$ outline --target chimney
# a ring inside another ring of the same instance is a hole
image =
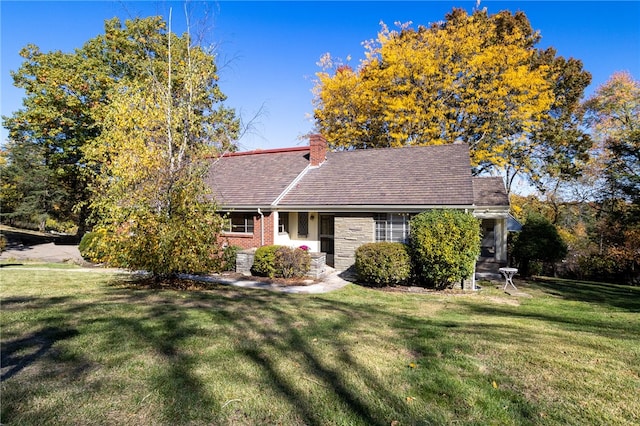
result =
[[[310,154],[310,164],[312,167],[321,165],[326,159],[327,143],[326,139],[320,134],[313,134],[309,136]]]

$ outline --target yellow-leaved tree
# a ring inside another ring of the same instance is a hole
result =
[[[217,239],[222,227],[222,219],[216,212],[216,205],[210,198],[204,179],[207,169],[207,158],[221,148],[229,146],[238,133],[239,125],[234,113],[220,104],[225,98],[217,84],[215,57],[213,53],[192,44],[189,33],[177,37],[170,30],[160,32],[164,47],[154,46],[154,54],[141,59],[148,72],[148,80],[122,81],[110,95],[111,101],[105,113],[102,134],[87,150],[87,154],[101,169],[94,189],[92,202],[99,222],[94,230],[99,236],[97,250],[111,263],[130,268],[144,270],[159,278],[169,277],[179,273],[200,273],[215,270],[219,267],[220,249]]]
[[[568,63],[549,50],[542,52],[533,47],[540,37],[531,27],[524,14],[506,12],[490,15],[485,11],[476,11],[471,16],[461,9],[454,9],[443,22],[415,29],[405,23],[397,30],[391,30],[383,24],[376,40],[365,43],[365,58],[357,69],[333,61],[328,53],[321,61],[323,71],[318,73],[314,92],[315,114],[317,130],[324,134],[332,149],[352,149],[443,144],[460,142],[469,144],[475,173],[491,172],[505,175],[509,189],[515,175],[522,174],[536,180],[548,169],[545,164],[548,157],[557,155],[557,151],[538,136],[565,112],[570,117],[578,105],[577,100],[590,80],[588,73],[583,73],[580,64],[571,83],[578,90],[571,99],[557,97],[559,75],[569,69]],[[588,146],[576,146],[581,135],[571,135],[567,131],[561,143],[571,145],[572,149],[565,149],[565,157],[584,151]],[[573,129],[577,127],[577,121],[570,124]]]

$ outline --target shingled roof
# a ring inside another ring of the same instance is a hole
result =
[[[400,208],[410,206],[416,209],[431,207],[471,207],[481,201],[483,206],[508,205],[505,192],[503,197],[497,193],[504,190],[504,185],[491,178],[472,178],[468,145],[463,144],[446,144],[448,145],[327,152],[325,161],[316,167],[309,165],[309,147],[247,152],[225,156],[212,162],[208,181],[218,202],[227,208],[276,207],[310,210],[384,208]]]
[[[280,196],[289,185],[309,164],[309,147],[276,150],[253,151],[244,153],[235,153],[213,160],[207,179],[207,184],[212,188],[215,200],[224,206],[237,208],[244,207],[268,207]]]
[[[311,169],[278,203],[282,206],[402,206],[406,205],[421,206],[437,205],[460,206],[473,204],[473,196],[468,146],[459,144],[435,146],[358,150],[327,153],[325,162],[319,167]]]
[[[509,206],[509,199],[505,189],[502,177],[473,177],[474,203],[475,205],[481,207],[490,207]]]

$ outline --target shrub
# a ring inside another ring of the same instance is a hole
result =
[[[521,231],[514,242],[513,255],[518,264],[519,272],[522,276],[529,276],[534,272],[531,267],[532,262],[538,261],[544,264],[552,264],[565,258],[567,254],[567,246],[560,236],[555,226],[545,218],[539,215],[530,215],[527,219]]]
[[[236,263],[237,255],[238,251],[240,251],[241,247],[232,245],[224,247],[222,256],[223,264],[222,266],[225,271],[235,271],[236,267]]]
[[[386,286],[392,286],[403,283],[409,279],[411,272],[411,259],[409,255],[408,248],[405,244],[394,242],[378,242],[376,243],[369,243],[359,246],[355,253],[355,267],[358,278],[358,280],[366,284],[379,287]]]
[[[4,235],[0,234],[0,252],[2,252],[6,249],[7,245],[7,241]]]
[[[105,235],[104,229],[99,231],[85,233],[79,244],[79,250],[81,255],[86,261],[94,263],[103,263],[107,262],[107,252],[104,247],[105,241],[104,235]]]
[[[72,234],[76,234],[78,230],[77,225],[70,221],[59,221],[52,218],[46,218],[45,222],[45,226],[46,230],[54,231],[59,233]]]
[[[455,210],[431,210],[419,214],[412,218],[410,225],[410,244],[413,267],[417,278],[427,284],[442,288],[468,277],[473,273],[475,262],[480,253],[480,222],[470,214]]]
[[[276,276],[287,278],[302,277],[306,275],[310,268],[311,257],[307,251],[303,249],[282,246],[277,249],[275,253],[275,262]]]
[[[276,251],[283,246],[277,245],[266,245],[258,248],[255,253],[253,265],[251,269],[252,274],[259,276],[276,277],[275,256]]]

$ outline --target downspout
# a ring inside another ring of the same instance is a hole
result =
[[[264,214],[262,213],[260,208],[258,208],[257,211],[258,213],[261,217],[261,246],[264,246]]]

